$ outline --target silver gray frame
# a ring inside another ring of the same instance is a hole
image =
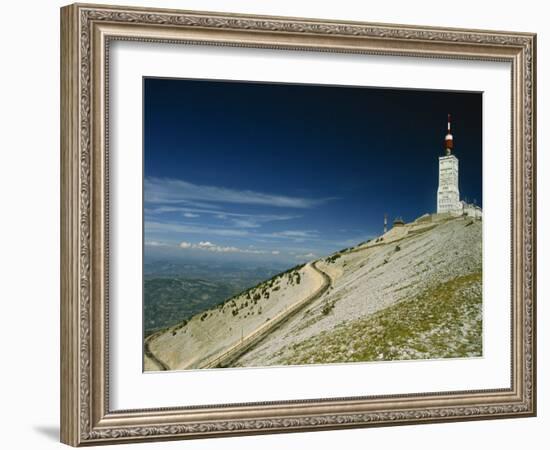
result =
[[[168,439],[191,438],[466,420],[532,416],[536,414],[535,263],[536,259],[535,162],[535,74],[536,34],[524,33],[395,25],[153,9],[76,4],[61,8],[61,407],[61,441],[74,446]],[[508,61],[512,68],[512,185],[512,296],[511,300],[512,324],[511,387],[504,389],[435,393],[411,393],[403,395],[261,402],[244,404],[123,411],[114,411],[109,408],[108,333],[108,225],[109,209],[108,186],[108,69],[109,45],[114,40],[129,40],[295,50],[478,60]]]

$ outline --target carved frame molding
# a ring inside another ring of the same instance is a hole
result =
[[[536,412],[535,266],[536,256],[535,128],[536,38],[534,34],[333,21],[75,4],[61,9],[61,181],[62,185],[61,312],[61,440],[70,445],[102,444],[133,441],[317,430],[327,429],[510,417],[533,416]],[[110,411],[108,391],[108,184],[108,71],[109,43],[114,39],[299,50],[413,56],[417,57],[509,61],[512,68],[512,303],[512,384],[511,389],[311,400],[128,411]]]

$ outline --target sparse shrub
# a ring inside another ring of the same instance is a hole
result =
[[[341,257],[341,254],[339,253],[337,253],[325,259],[326,262],[330,264],[330,263],[334,263],[337,259]]]
[[[277,286],[273,288],[273,291],[277,291],[281,289],[279,288],[281,287]]]
[[[208,317],[208,313],[206,311],[202,316],[201,314],[200,320],[203,321]]]
[[[395,248],[396,253],[397,252],[401,250],[401,248],[398,244]]]
[[[261,299],[261,295],[258,293],[256,293],[253,298],[256,301]]]
[[[174,330],[178,330],[184,327],[185,327],[185,326],[188,322],[189,321],[185,319],[183,320],[178,325],[174,327]]]
[[[322,309],[321,311],[323,315],[327,315],[331,312],[334,307],[334,302],[328,302],[324,304]]]

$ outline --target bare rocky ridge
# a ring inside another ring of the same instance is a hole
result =
[[[145,341],[145,370],[184,369],[199,368],[208,365],[213,358],[246,339],[249,335],[292,309],[295,304],[307,298],[320,289],[324,283],[323,276],[309,264],[293,268],[266,281],[228,300],[221,304],[171,328],[155,334]]]
[[[202,368],[207,360],[233,346],[237,351],[229,360],[231,366],[256,366],[398,359],[481,356],[482,223],[469,218],[455,218],[445,215],[426,215],[409,224],[395,227],[379,238],[294,269],[265,282],[215,308],[193,318],[186,324],[181,324],[152,336],[146,343],[145,370],[161,370],[160,363],[171,369]],[[237,344],[274,317],[286,314],[285,320],[243,349]],[[292,305],[309,298],[306,306],[292,311]],[[320,274],[329,276],[330,285],[321,292],[324,280]]]

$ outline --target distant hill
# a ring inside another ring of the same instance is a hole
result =
[[[159,261],[147,265],[144,278],[144,325],[145,337],[157,331],[174,325],[216,305],[230,297],[274,274],[275,270],[262,267],[254,268],[230,268],[223,266],[197,265],[167,261]]]
[[[397,226],[378,238],[293,269],[267,280],[223,303],[147,339],[145,363],[146,370],[177,369],[224,366],[256,366],[363,361],[482,356],[482,223],[468,218],[439,215],[426,215],[411,223]]]
[[[174,325],[212,306],[242,290],[242,286],[234,286],[225,282],[216,282],[200,279],[189,279],[181,277],[156,277],[144,279],[144,321],[145,335],[147,336],[160,329]]]

